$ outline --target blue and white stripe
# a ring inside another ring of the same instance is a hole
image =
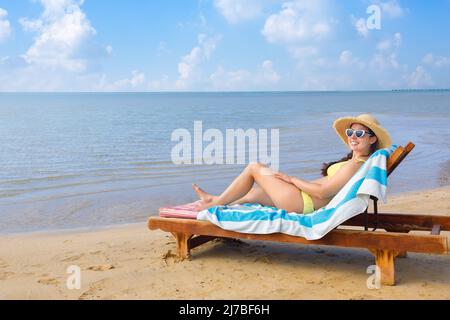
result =
[[[254,204],[247,204],[228,206],[218,206],[199,212],[197,219],[209,221],[224,229],[245,233],[260,234],[283,233],[303,237],[309,240],[316,240],[321,238],[329,232],[347,220],[365,211],[369,204],[370,196],[374,196],[386,203],[387,177],[387,158],[398,147],[394,145],[389,148],[379,150],[373,154],[359,170],[330,202],[328,205],[310,214],[289,213],[285,210]]]

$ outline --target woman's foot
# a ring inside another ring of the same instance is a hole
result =
[[[218,204],[217,203],[218,197],[210,194],[201,189],[197,184],[192,184],[192,186],[194,190],[197,194],[201,201],[201,204],[199,208],[200,211],[214,206]]]

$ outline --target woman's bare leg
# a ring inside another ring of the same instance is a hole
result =
[[[192,186],[194,190],[197,194],[200,199],[201,199],[203,204],[202,203],[201,209],[208,208],[215,205],[213,204],[216,203],[217,203],[218,196],[212,195],[208,193],[202,189],[196,184],[192,184]]]
[[[252,188],[255,182],[252,175],[253,173],[251,169],[253,164],[249,164],[242,172],[226,189],[221,195],[217,196],[211,195],[201,189],[198,185],[194,184],[193,185],[194,190],[196,191],[199,197],[203,201],[203,205],[199,209],[204,209],[215,206],[220,205],[226,205],[231,203],[245,196]]]
[[[303,200],[301,199],[299,189],[293,185],[267,174],[268,168],[263,165],[256,163],[251,163],[246,168],[232,183],[220,196],[213,196],[200,189],[197,185],[193,185],[196,192],[203,201],[202,210],[213,206],[230,204],[244,197],[251,189],[255,182],[259,185],[270,198],[276,207],[292,212],[303,212]]]
[[[274,204],[270,197],[266,194],[262,188],[257,185],[255,185],[245,196],[231,203],[229,205],[248,203],[258,203],[265,206],[274,206]],[[194,184],[193,186],[200,198],[206,204],[210,205],[220,197],[209,194],[196,185]]]
[[[257,185],[251,189],[245,196],[240,199],[236,200],[235,202],[231,203],[231,205],[235,204],[252,203],[258,203],[264,206],[275,206],[275,205],[269,196],[265,192],[262,188]]]

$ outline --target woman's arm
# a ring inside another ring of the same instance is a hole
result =
[[[273,174],[275,177],[291,184],[295,184],[293,182],[294,177],[289,176],[285,174],[278,172],[277,172]],[[323,177],[318,179],[310,181],[310,183],[322,185],[324,183],[328,180],[327,177]],[[307,180],[302,180],[305,181]]]
[[[322,198],[321,193],[322,195],[323,184],[315,183],[317,182],[312,182],[305,180],[293,177],[292,177],[291,181],[295,186],[305,192],[314,197],[321,198]]]
[[[321,199],[327,199],[332,197],[338,193],[342,188],[360,168],[361,163],[350,161],[337,171],[337,173],[330,179],[321,179],[309,182],[305,180],[293,177],[290,179],[292,184],[293,184],[300,189],[314,197]]]
[[[326,178],[328,177],[323,177],[315,180],[309,181],[312,183],[320,184],[321,185],[330,179]]]

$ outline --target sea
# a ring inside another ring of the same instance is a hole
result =
[[[0,93],[0,234],[38,232],[79,229],[92,229],[124,224],[145,222],[150,216],[157,214],[159,207],[181,204],[198,200],[190,185],[195,182],[212,194],[219,194],[242,171],[250,160],[248,154],[244,162],[211,163],[205,159],[194,159],[195,138],[205,138],[194,133],[195,123],[201,122],[203,131],[221,132],[224,137],[222,145],[225,158],[226,151],[226,130],[251,130],[268,132],[270,153],[271,132],[278,131],[277,157],[279,171],[304,179],[319,179],[322,163],[341,159],[348,151],[331,126],[338,117],[372,113],[390,133],[395,145],[404,145],[411,141],[417,146],[389,178],[388,193],[393,194],[434,188],[450,185],[450,91],[377,91],[372,92],[245,92],[159,93]],[[173,153],[180,140],[176,141],[176,133],[181,130],[191,134],[191,150],[184,148],[183,157],[192,159],[191,163],[174,161]],[[204,140],[204,149],[211,142]]]

